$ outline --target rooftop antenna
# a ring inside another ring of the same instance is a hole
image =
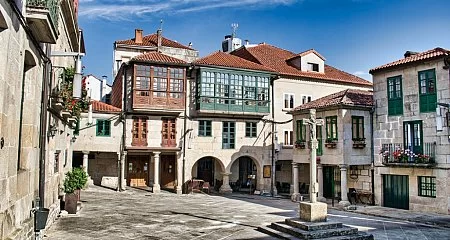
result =
[[[232,37],[236,37],[236,31],[238,27],[238,24],[236,23],[232,23],[231,25],[232,31],[233,29],[232,33]]]
[[[161,18],[160,22],[160,26],[159,30],[161,30],[162,32],[163,26],[163,21]]]

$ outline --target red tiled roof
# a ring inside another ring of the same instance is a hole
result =
[[[106,103],[94,100],[91,101],[93,111],[96,112],[121,112],[121,109],[111,105],[107,104]]]
[[[421,61],[438,57],[443,56],[450,56],[450,50],[445,49],[438,47],[424,52],[418,53],[390,63],[377,67],[373,68],[368,72],[372,74],[372,73],[382,69],[386,69],[392,67],[414,62]]]
[[[326,60],[323,56],[313,49],[309,49],[309,50],[296,54],[293,58],[300,57],[302,57],[309,54],[309,53],[313,53],[317,55],[320,58],[325,61]]]
[[[217,66],[233,68],[240,68],[254,70],[272,72],[276,72],[272,69],[264,66],[247,60],[243,58],[226,53],[218,51],[211,54],[195,61],[194,64],[199,65]]]
[[[347,89],[315,100],[297,107],[291,112],[293,112],[310,109],[315,109],[336,106],[354,106],[369,107],[373,106],[373,92],[369,91],[358,90],[352,89]]]
[[[119,40],[114,43],[119,44],[131,45],[140,46],[144,46],[157,47],[157,34],[155,33],[156,34],[152,34],[144,36],[142,40],[142,43],[136,43],[134,38],[126,40]],[[162,40],[161,45],[167,47],[180,48],[184,49],[193,50],[195,50],[187,46],[181,44],[172,40],[162,37]]]
[[[230,53],[232,54],[263,65],[273,69],[283,75],[298,77],[303,77],[336,82],[370,86],[372,86],[372,83],[359,77],[353,75],[337,69],[328,65],[325,65],[324,70],[325,73],[311,72],[302,71],[288,64],[288,60],[298,55],[289,51],[266,44],[262,44],[252,47],[242,47]]]
[[[159,63],[174,64],[178,64],[187,65],[187,62],[184,61],[158,52],[149,52],[137,56],[131,59],[131,61],[144,62]]]

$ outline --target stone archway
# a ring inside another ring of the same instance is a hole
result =
[[[217,184],[222,185],[222,175],[225,170],[225,166],[223,165],[222,161],[215,157],[209,156],[204,156],[195,161],[196,162],[192,165],[191,172],[191,177],[194,179],[199,179],[209,183],[212,186],[218,188]]]
[[[255,157],[248,155],[243,155],[239,156],[236,156],[233,161],[231,161],[227,168],[227,172],[230,173],[229,177],[230,187],[235,191],[248,192],[252,192],[255,190],[261,190],[262,186],[264,185],[263,181],[262,164]]]

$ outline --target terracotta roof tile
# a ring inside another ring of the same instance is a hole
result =
[[[288,60],[298,55],[289,51],[266,44],[261,44],[253,47],[242,47],[232,52],[231,54],[259,63],[274,70],[283,75],[298,77],[303,77],[328,81],[353,84],[359,85],[372,86],[372,83],[366,80],[361,78],[337,69],[326,64],[324,70],[325,73],[309,72],[302,71],[288,64]]]
[[[144,36],[142,40],[142,43],[136,43],[134,38],[126,40],[119,40],[114,43],[119,44],[131,45],[140,46],[144,46],[157,47],[157,34],[155,33],[156,34],[152,34]],[[186,49],[191,50],[195,50],[191,48],[169,39],[162,37],[162,43],[161,41],[162,46],[169,47]]]
[[[441,48],[438,47],[430,50],[413,55],[393,62],[377,67],[374,68],[369,71],[372,75],[372,73],[382,69],[385,69],[397,66],[404,64],[416,62],[434,58],[444,56],[450,56],[450,50],[445,49]]]
[[[121,112],[121,109],[111,105],[107,104],[106,103],[94,100],[91,101],[93,111],[96,112],[104,112],[108,113],[117,112]]]
[[[199,65],[217,66],[233,68],[239,68],[253,70],[272,72],[275,72],[275,70],[253,62],[247,60],[243,58],[226,53],[218,51],[211,54],[195,61],[194,64]]]
[[[131,61],[140,62],[159,63],[185,65],[189,64],[188,63],[182,60],[157,52],[149,52],[137,56],[131,59]]]
[[[293,112],[310,109],[318,109],[327,107],[338,106],[354,106],[369,107],[373,106],[373,92],[369,91],[358,90],[352,89],[347,89],[315,100],[305,104],[299,106],[294,108]]]

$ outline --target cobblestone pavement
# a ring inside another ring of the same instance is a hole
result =
[[[235,194],[228,196],[216,196],[201,194],[178,195],[170,193],[153,194],[145,191],[130,189],[121,193],[98,187],[93,187],[82,192],[83,208],[78,214],[62,216],[46,231],[45,240],[76,239],[103,239],[107,240],[120,239],[204,239],[212,240],[219,239],[273,239],[267,235],[254,231],[256,227],[266,225],[276,221],[281,221],[288,217],[293,217],[297,216],[296,210],[298,205],[286,199]],[[342,222],[347,225],[355,226],[362,230],[372,233],[376,239],[437,239],[441,240],[450,239],[450,229],[379,217],[375,217],[329,209],[329,219]]]

